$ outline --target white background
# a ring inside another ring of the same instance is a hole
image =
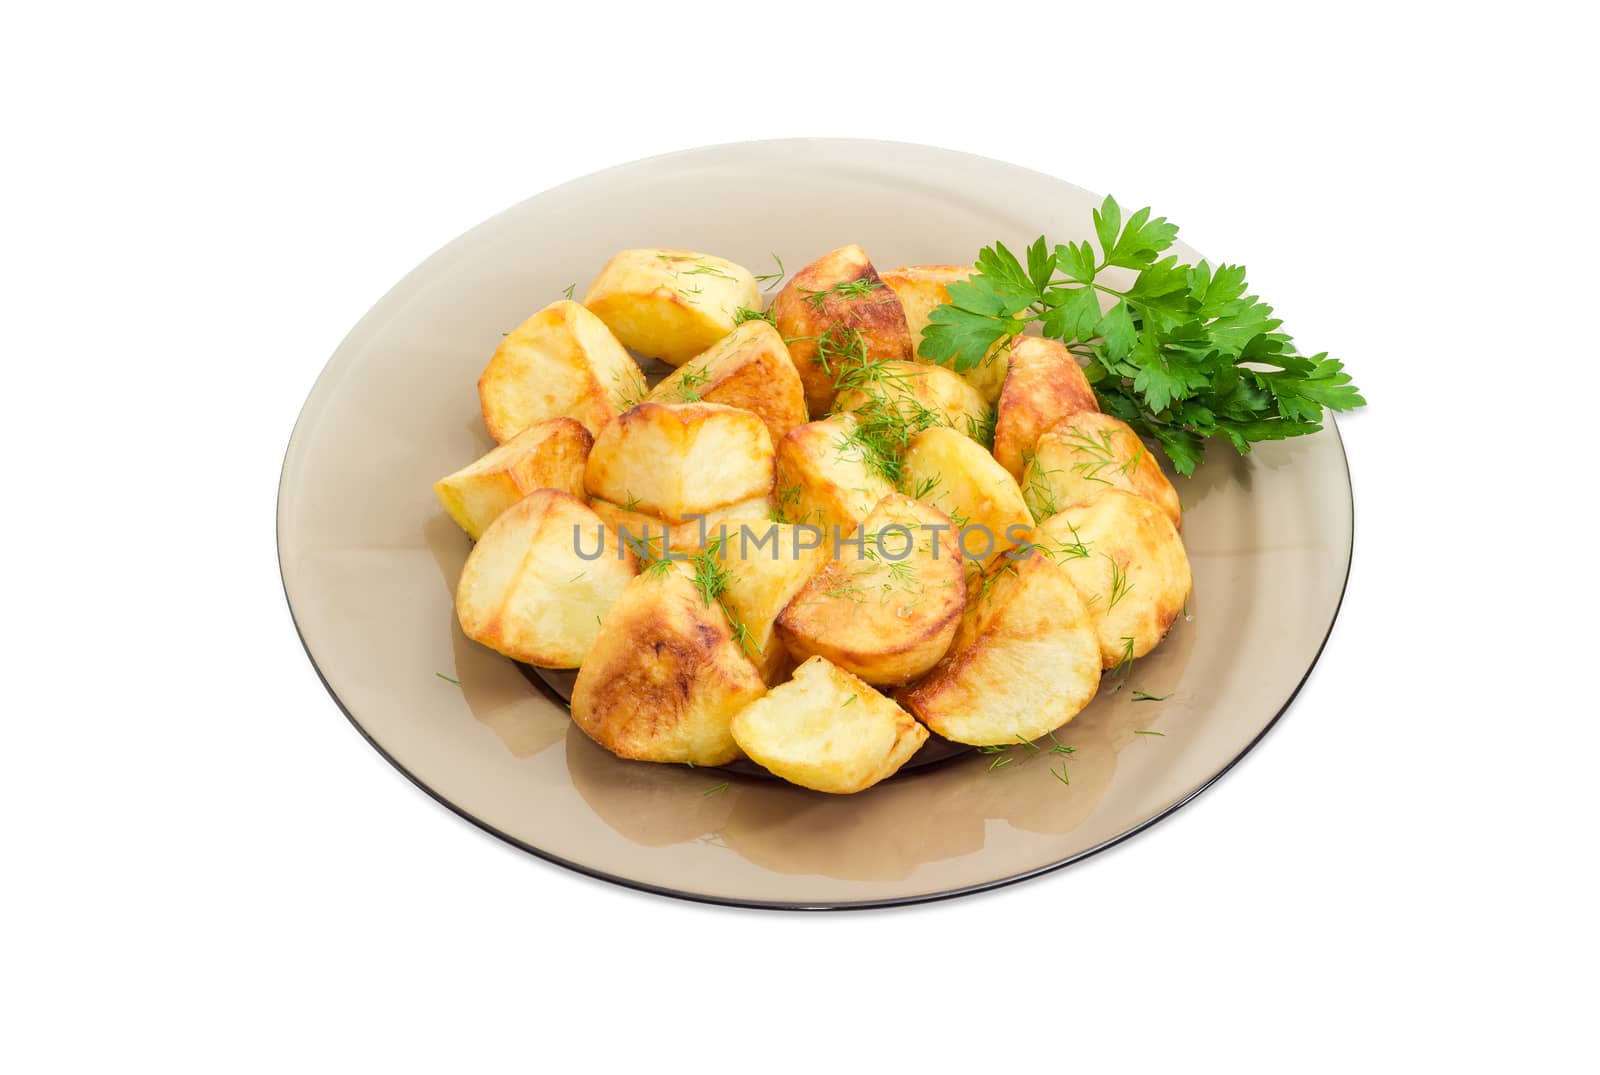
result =
[[[380,1071],[765,1070],[1594,1070],[1596,741],[1593,520],[1596,374],[1594,33],[1575,4],[1327,5],[720,4],[698,0],[630,15],[614,4],[402,12],[399,5],[30,5],[0,29],[4,435],[8,495],[1,982],[0,1067],[13,1071]],[[447,240],[510,203],[596,169],[680,147],[796,134],[929,142],[1018,162],[1169,215],[1200,250],[1243,263],[1300,340],[1345,357],[1373,406],[1343,423],[1358,503],[1354,578],[1333,640],[1292,713],[1240,767],[1171,821],[1079,867],[989,895],[893,912],[798,915],[717,910],[631,893],[552,868],[478,833],[407,784],[343,720],[303,657],[281,597],[272,531],[278,466],[299,404],[340,337],[397,278]]]

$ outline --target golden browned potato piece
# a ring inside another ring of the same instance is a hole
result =
[[[1007,359],[1007,368],[997,407],[994,446],[994,457],[1020,482],[1025,468],[1024,454],[1032,451],[1040,435],[1063,419],[1084,410],[1098,410],[1098,401],[1077,361],[1060,341],[1031,337],[1019,337],[1013,341]]]
[[[871,683],[893,685],[904,683],[928,670],[944,654],[958,626],[965,601],[964,571],[950,520],[944,513],[898,493],[882,499],[862,522],[855,541],[842,543],[834,558],[794,598],[778,618],[778,636],[797,661],[818,654]]]
[[[928,732],[906,712],[865,682],[816,655],[796,668],[793,678],[741,710],[732,720],[732,735],[748,757],[782,779],[813,790],[836,794],[850,794],[862,791],[896,772],[925,742]]]
[[[714,598],[707,602],[685,562],[662,561],[634,578],[610,610],[577,677],[571,699],[572,716],[577,725],[596,742],[622,757],[646,761],[722,765],[740,756],[729,727],[733,715],[766,692],[758,670],[733,637],[726,613]]]
[[[981,445],[949,428],[933,427],[914,435],[902,462],[902,486],[918,500],[947,514],[958,529],[969,528],[958,540],[962,554],[972,559],[988,560],[994,553],[1027,541],[1033,522],[1017,484]]]
[[[926,360],[922,354],[923,332],[929,323],[929,316],[934,308],[950,301],[948,284],[968,279],[975,271],[974,266],[926,265],[899,268],[882,272],[882,279],[899,297],[905,311],[914,351],[918,359]],[[976,367],[956,373],[987,402],[992,404],[998,397],[1006,366],[1004,348],[997,344]]]
[[[742,625],[747,651],[757,663],[767,684],[779,682],[793,667],[792,657],[776,636],[776,618],[799,591],[829,560],[831,552],[825,537],[807,528],[759,519],[729,519],[711,536],[727,578],[721,598],[729,613]]]
[[[753,412],[711,403],[678,403],[645,402],[623,413],[600,431],[586,463],[585,488],[592,496],[673,521],[771,493],[774,476],[774,449],[765,423]]]
[[[962,623],[949,653],[925,678],[898,693],[896,698],[934,731],[948,739],[974,745],[1012,744],[1041,737],[1071,720],[1097,694],[1103,662],[1095,622],[1066,572],[1042,552],[1031,550],[1017,557],[998,555],[973,582]]]
[[[701,550],[717,538],[719,526],[736,524],[740,520],[769,520],[774,510],[771,496],[764,495],[705,511],[696,518],[670,519],[645,511],[591,497],[590,506],[618,535],[619,539],[644,559],[657,559],[669,553],[691,554]]]
[[[882,498],[896,491],[894,484],[880,469],[872,466],[870,453],[855,439],[860,424],[854,415],[846,413],[796,427],[778,444],[774,499],[779,516],[784,521],[819,527],[830,534],[836,528],[848,536]]]
[[[1036,526],[1033,541],[1067,572],[1096,622],[1103,664],[1108,670],[1145,655],[1161,641],[1185,605],[1192,586],[1190,567],[1180,536],[1167,515],[1149,500],[1112,488],[1090,501],[1069,507]]]
[[[434,483],[434,492],[449,515],[475,540],[506,509],[536,488],[554,488],[582,498],[585,460],[594,440],[582,424],[571,418],[556,418],[537,423],[466,467]]]
[[[456,593],[456,612],[463,631],[470,638],[513,659],[548,668],[574,668],[584,661],[599,629],[599,622],[637,572],[637,560],[591,510],[571,494],[542,488],[511,506],[485,529],[464,565]]]
[[[847,375],[833,404],[834,413],[852,412],[868,416],[876,412],[892,413],[916,429],[936,422],[958,430],[976,440],[983,440],[992,418],[992,409],[974,389],[959,377],[943,367],[910,361],[891,361],[864,367],[853,376]]]
[[[1094,411],[1083,411],[1064,419],[1039,438],[1032,452],[1028,453],[1022,488],[1034,518],[1044,519],[1073,504],[1092,499],[1110,487],[1144,497],[1162,509],[1176,527],[1181,527],[1181,508],[1178,495],[1155,458],[1129,426],[1113,416]]]
[[[612,417],[644,396],[646,382],[636,362],[598,318],[577,303],[563,300],[542,309],[505,337],[478,381],[485,428],[497,442],[505,443],[536,422],[555,417],[572,417],[595,435]]]
[[[764,320],[748,321],[664,379],[649,393],[648,399],[661,402],[711,402],[745,409],[756,413],[767,424],[774,445],[793,428],[807,421],[804,389],[788,351],[776,329]]]
[[[862,248],[852,245],[835,250],[796,272],[774,299],[771,309],[779,334],[786,340],[805,389],[808,412],[814,416],[826,413],[834,400],[836,379],[841,369],[860,365],[863,360],[910,359],[913,348],[904,310],[894,292],[885,286]]]
[[[760,297],[756,281],[747,269],[721,258],[692,251],[664,249],[637,249],[620,251],[607,264],[586,292],[583,302],[630,349],[676,366],[700,354],[735,328],[735,313],[740,307],[759,309]]]

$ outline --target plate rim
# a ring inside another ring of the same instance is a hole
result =
[[[802,137],[725,142],[682,149],[630,160],[595,170],[532,194],[480,221],[427,255],[384,292],[341,338],[308,390],[288,436],[279,470],[274,509],[274,539],[280,585],[290,618],[303,652],[328,696],[364,741],[396,770],[430,798],[476,828],[536,858],[585,877],[640,892],[706,905],[769,911],[847,911],[874,910],[934,903],[993,891],[1059,871],[1119,845],[1172,816],[1228,774],[1266,738],[1288,712],[1317,667],[1336,626],[1348,589],[1355,548],[1355,499],[1348,455],[1333,412],[1325,412],[1325,428],[1331,432],[1342,462],[1350,519],[1344,574],[1326,632],[1301,677],[1269,721],[1234,757],[1203,781],[1150,817],[1106,840],[1058,860],[1011,875],[935,892],[876,899],[825,901],[764,900],[699,893],[646,882],[583,865],[540,848],[499,829],[459,807],[404,766],[372,737],[335,691],[310,648],[290,600],[284,566],[282,518],[287,471],[306,414],[337,357],[368,317],[396,294],[414,274],[467,237],[529,201],[607,173],[653,161],[721,149],[819,142],[908,147],[960,156],[1029,172],[1055,182],[1077,186],[1048,173],[979,154],[920,143],[878,139]]]

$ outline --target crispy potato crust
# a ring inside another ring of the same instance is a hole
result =
[[[542,488],[511,506],[486,528],[465,563],[457,588],[456,612],[463,631],[471,639],[514,659],[549,668],[574,668],[584,661],[599,630],[598,619],[604,616],[637,572],[637,560],[602,523],[601,518],[570,493]]]
[[[775,298],[771,308],[778,331],[788,343],[790,353],[804,385],[808,412],[813,415],[826,414],[834,399],[836,367],[842,360],[837,352],[851,350],[858,335],[866,359],[909,359],[912,353],[911,338],[900,299],[884,284],[862,248],[852,245],[836,249],[796,272]]]
[[[664,564],[634,578],[610,610],[577,677],[570,702],[574,722],[597,743],[621,757],[645,761],[721,765],[736,759],[740,752],[728,727],[733,715],[767,691],[757,669],[734,640],[725,613],[714,599],[707,605],[684,564]]]
[[[677,366],[701,353],[735,328],[734,317],[739,307],[758,308],[761,295],[750,271],[724,259],[692,251],[668,249],[634,249],[621,251],[610,260],[585,294],[584,303],[629,349]]]
[[[622,414],[600,431],[586,463],[585,488],[591,496],[651,513],[668,520],[677,520],[770,493],[774,475],[774,450],[766,424],[753,412],[711,403],[675,403],[644,402]]]
[[[797,661],[819,654],[870,683],[899,685],[926,671],[944,654],[956,632],[965,602],[964,571],[949,517],[901,494],[890,494],[869,513],[856,535],[860,544],[847,544],[794,598],[778,618],[778,636]]]
[[[830,535],[836,529],[847,535],[855,529],[879,501],[896,491],[892,481],[868,465],[864,450],[850,439],[859,423],[853,414],[845,413],[796,427],[777,445],[774,502],[783,521],[819,527]]]
[[[994,457],[1020,482],[1024,474],[1026,457],[1042,434],[1063,419],[1082,411],[1098,410],[1098,402],[1080,366],[1062,342],[1034,337],[1018,337],[1012,344],[1007,359],[1007,369],[998,401],[994,445]]]
[[[803,386],[787,347],[775,328],[764,320],[748,321],[667,377],[650,392],[647,399],[664,403],[705,401],[753,411],[766,423],[774,443],[808,419]]]
[[[497,442],[505,443],[536,422],[555,417],[573,417],[594,435],[622,408],[643,395],[645,380],[636,362],[598,318],[577,303],[563,300],[542,309],[504,338],[479,380],[479,395],[486,429]]]
[[[816,656],[799,665],[791,679],[741,710],[733,719],[731,729],[737,743],[753,761],[791,783],[826,793],[851,794],[862,791],[896,772],[925,743],[928,732],[905,711],[857,677]]]
[[[1156,459],[1130,427],[1113,416],[1094,411],[1083,411],[1064,419],[1040,437],[1029,457],[1021,485],[1033,516],[1042,519],[1076,503],[1091,500],[1110,487],[1144,497],[1160,508],[1176,526],[1181,528],[1182,512],[1178,495]]]
[[[536,488],[554,488],[582,498],[584,465],[594,439],[579,421],[570,418],[556,418],[536,423],[468,466],[436,482],[433,488],[443,507],[474,541],[506,509]]]
[[[1094,499],[1067,508],[1036,526],[1033,541],[1067,572],[1096,622],[1104,668],[1112,668],[1148,653],[1160,642],[1183,609],[1192,587],[1191,569],[1180,536],[1167,515],[1149,500],[1117,489],[1107,489]]]
[[[920,682],[897,693],[897,699],[938,734],[954,741],[980,746],[1031,741],[1067,723],[1093,699],[1100,683],[1102,664],[1096,624],[1066,572],[1042,552],[1032,551],[1019,557],[997,556],[973,582],[961,626],[948,654]]]

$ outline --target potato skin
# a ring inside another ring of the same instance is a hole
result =
[[[1099,410],[1097,398],[1075,358],[1060,341],[1033,337],[1019,337],[1013,341],[1007,359],[1007,368],[997,407],[994,456],[1020,483],[1023,477],[1026,453],[1031,453],[1040,436],[1063,419],[1084,410]]]
[[[799,665],[791,679],[741,710],[732,720],[731,731],[737,743],[751,759],[779,777],[797,785],[832,794],[856,794],[892,775],[921,748],[929,734],[912,716],[857,677],[816,656]]]
[[[1031,741],[1067,723],[1095,697],[1101,679],[1102,663],[1096,624],[1066,572],[1041,551],[1033,550],[1017,557],[997,556],[973,582],[960,628],[947,655],[919,682],[898,692],[896,698],[938,734],[953,741],[981,746]]]
[[[950,428],[932,427],[913,436],[903,460],[902,485],[917,494],[917,499],[946,513],[958,527],[982,528],[969,534],[965,542],[957,540],[964,556],[986,560],[998,551],[1025,541],[1034,524],[1018,485],[982,446]]]
[[[600,629],[596,619],[605,615],[638,571],[636,557],[618,545],[616,535],[604,527],[599,517],[573,495],[553,489],[538,489],[506,510],[485,530],[466,561],[457,586],[456,611],[462,630],[470,638],[513,659],[548,668],[577,668],[585,659]]]
[[[708,606],[684,565],[665,563],[634,578],[610,610],[576,679],[571,700],[573,722],[597,743],[621,757],[646,761],[722,766],[741,754],[728,726],[735,713],[767,692],[757,669],[734,640],[725,614],[714,599]]]
[[[1043,519],[1072,504],[1093,499],[1110,487],[1144,497],[1160,508],[1179,529],[1183,514],[1177,493],[1154,456],[1126,422],[1098,411],[1082,411],[1061,421],[1040,437],[1028,459],[1021,488],[1035,517]]]
[[[749,411],[711,403],[664,403],[648,401],[626,411],[600,431],[586,463],[585,488],[590,495],[617,504],[637,506],[670,522],[770,493],[774,482],[774,453],[770,434],[759,416]]]
[[[1118,489],[1108,489],[1092,500],[1069,507],[1036,526],[1032,541],[1053,558],[1069,575],[1096,623],[1104,667],[1113,669],[1128,659],[1143,657],[1159,643],[1183,609],[1192,588],[1191,570],[1181,538],[1167,515],[1151,501]]]
[[[846,545],[793,599],[777,619],[778,636],[797,661],[818,655],[873,684],[899,685],[930,669],[947,649],[959,625],[966,597],[962,564],[949,516],[899,493],[881,499],[856,533],[864,548]],[[914,543],[910,554],[894,559],[905,547],[905,536],[896,530],[885,534],[883,547],[874,548],[874,536],[890,526],[908,527]]]
[[[940,366],[910,361],[890,361],[874,367],[870,381],[840,389],[833,404],[834,413],[861,413],[882,407],[887,414],[890,408],[917,428],[929,421],[936,420],[975,439],[990,422],[993,410],[974,389],[954,373]]]
[[[805,388],[808,412],[813,415],[825,414],[835,399],[835,364],[852,360],[821,355],[817,340],[826,337],[836,349],[850,350],[858,336],[863,357],[870,360],[903,360],[911,358],[912,344],[904,310],[894,292],[885,285],[860,246],[851,245],[834,250],[796,272],[775,297],[771,309],[779,333],[785,340]]]
[[[598,318],[575,302],[561,300],[536,313],[502,340],[479,380],[480,402],[486,429],[497,442],[504,443],[538,421],[556,417],[573,417],[594,435],[621,409],[644,395],[645,380],[636,362]]]
[[[882,498],[896,492],[893,482],[867,464],[863,450],[849,440],[860,424],[852,413],[844,413],[796,427],[777,445],[774,499],[781,520],[821,528],[829,538],[836,529],[844,535],[852,533]]]
[[[807,421],[804,387],[787,348],[774,326],[763,320],[752,320],[737,327],[730,334],[687,362],[655,386],[646,399],[665,403],[705,401],[745,409],[757,414],[767,425],[774,445],[794,427]]]
[[[739,307],[758,308],[761,300],[758,286],[749,270],[724,259],[693,251],[672,249],[632,249],[619,252],[610,260],[586,292],[583,302],[629,349],[677,366],[700,354],[735,328],[734,317]]]
[[[469,465],[434,483],[434,490],[443,507],[474,541],[506,509],[537,488],[555,488],[581,498],[583,494],[583,470],[593,438],[575,418],[556,418],[537,423]]]

